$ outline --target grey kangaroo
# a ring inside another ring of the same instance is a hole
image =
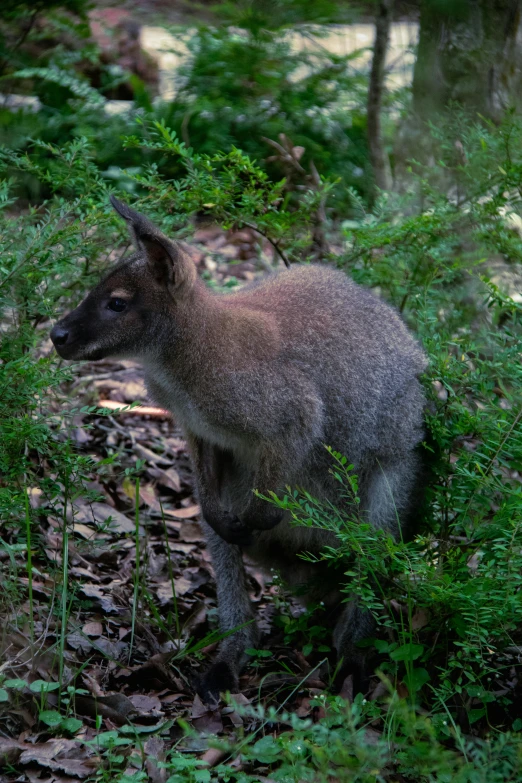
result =
[[[220,692],[237,688],[245,650],[259,643],[248,594],[242,552],[263,566],[279,569],[288,584],[311,584],[309,595],[338,610],[333,638],[343,673],[352,671],[357,688],[366,681],[364,657],[357,643],[372,633],[373,619],[354,602],[343,603],[338,583],[331,585],[331,569],[320,563],[309,564],[296,556],[304,550],[317,554],[327,545],[336,546],[336,536],[328,531],[292,526],[285,514],[253,493],[281,492],[287,485],[304,488],[317,498],[343,505],[342,487],[331,475],[332,460],[324,444],[347,456],[358,474],[361,508],[371,524],[396,534],[415,510],[421,467],[417,447],[423,437],[424,396],[418,377],[426,365],[425,356],[396,311],[339,271],[322,265],[296,265],[232,293],[214,294],[198,277],[191,258],[178,243],[169,239],[148,219],[112,197],[113,207],[127,223],[137,252],[111,270],[77,308],[57,323],[50,334],[60,357],[73,360],[93,360],[109,357],[132,358],[142,362],[151,396],[170,411],[183,430],[191,454],[204,528],[215,571],[221,628],[225,632],[243,626],[223,640],[213,664],[198,685],[206,701],[216,701]]]

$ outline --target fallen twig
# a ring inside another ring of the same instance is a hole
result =
[[[149,416],[155,418],[169,419],[173,417],[170,412],[164,409],[151,406],[143,406],[141,405],[131,408],[123,403],[112,400],[104,400],[99,400],[98,407],[112,410],[116,413],[120,411],[126,415]]]

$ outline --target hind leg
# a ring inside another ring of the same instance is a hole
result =
[[[410,524],[421,501],[422,491],[422,465],[420,456],[415,451],[405,454],[393,462],[383,460],[378,461],[361,492],[361,503],[370,523],[376,528],[387,529],[395,538],[400,534],[405,533]]]
[[[406,529],[416,509],[421,463],[417,454],[413,453],[404,456],[403,460],[390,464],[382,463],[377,465],[361,492],[363,509],[373,527],[386,529],[395,537]],[[335,628],[333,641],[341,664],[338,680],[351,673],[353,677],[354,693],[367,691],[369,684],[369,674],[367,670],[367,654],[365,649],[357,646],[357,643],[375,634],[376,622],[370,611],[363,608],[354,600],[346,604]]]
[[[333,633],[333,643],[338,656],[339,668],[334,687],[339,688],[347,675],[352,674],[353,678],[353,689],[354,695],[359,692],[366,693],[369,687],[369,674],[367,666],[367,654],[365,649],[357,647],[357,643],[371,636],[374,632],[376,624],[371,612],[359,606],[356,601],[352,601],[345,605]]]

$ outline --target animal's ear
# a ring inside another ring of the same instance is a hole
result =
[[[158,282],[177,290],[183,287],[190,287],[196,279],[196,271],[193,261],[177,242],[172,241],[161,232],[148,218],[132,209],[128,205],[111,195],[110,200],[113,207],[116,211],[127,223],[131,237],[136,248],[145,254],[151,273]]]

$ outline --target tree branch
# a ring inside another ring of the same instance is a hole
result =
[[[375,36],[374,49],[368,94],[367,111],[367,127],[370,161],[374,172],[375,186],[380,189],[391,189],[391,175],[389,163],[384,147],[382,137],[381,119],[382,99],[384,89],[385,61],[388,43],[393,0],[379,0],[375,23]]]
[[[263,231],[258,228],[255,224],[252,224],[240,218],[233,217],[234,221],[242,225],[251,229],[265,238],[274,248],[277,253],[284,263],[287,268],[290,268],[290,262],[284,251],[280,248],[279,244]]]

